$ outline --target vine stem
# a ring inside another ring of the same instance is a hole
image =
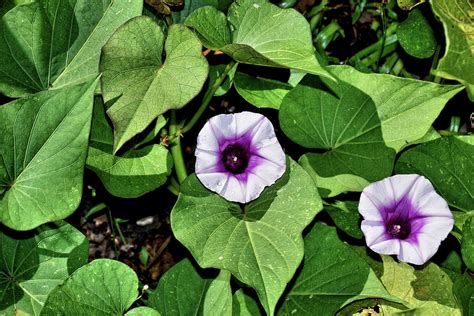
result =
[[[223,72],[208,88],[204,96],[201,104],[199,108],[193,116],[181,130],[181,133],[185,133],[191,130],[204,112],[211,100],[217,90],[221,85],[227,76],[229,72],[234,66],[236,62],[232,60],[226,67]]]
[[[174,164],[175,170],[178,180],[180,184],[186,179],[187,173],[182,151],[181,144],[181,138],[179,134],[177,134],[179,128],[176,117],[176,110],[171,110],[170,120],[169,131],[171,135],[175,135],[178,137],[173,137],[170,141],[170,148]]]

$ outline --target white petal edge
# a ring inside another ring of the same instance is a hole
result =
[[[432,237],[432,239],[443,240],[448,236],[453,227],[454,223],[454,219],[450,218],[442,217],[431,217],[427,218],[418,219],[421,221],[425,221],[422,228],[420,229],[418,233],[426,234]]]
[[[230,177],[227,173],[221,173],[218,172],[214,173],[202,173],[200,174],[196,173],[196,175],[203,185],[210,190],[219,194],[224,190],[227,185],[228,182]]]
[[[203,127],[199,133],[197,139],[197,144],[196,146],[197,150],[204,150],[217,153],[219,150],[218,136],[214,131],[212,126],[211,125],[210,121],[208,121]]]
[[[231,175],[229,175],[228,180],[225,186],[223,187],[221,191],[217,193],[229,201],[243,203],[247,203],[246,198],[247,192],[246,194],[247,189],[245,185],[238,180],[235,176]]]
[[[366,241],[367,246],[369,246],[369,247],[374,244],[387,240],[387,238],[385,234],[385,227],[383,221],[375,221],[363,220],[361,224],[361,229],[364,234]]]
[[[409,241],[401,240],[400,243],[400,251],[397,257],[399,260],[405,262],[417,265],[421,265],[425,263],[427,261],[423,258],[425,257],[422,253],[421,249],[416,245]],[[429,252],[429,248],[427,248],[423,250],[427,253]]]
[[[399,254],[400,248],[400,240],[396,239],[390,239],[375,244],[369,247],[372,250],[377,253],[385,255],[395,255]]]

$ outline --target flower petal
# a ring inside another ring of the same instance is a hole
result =
[[[197,174],[208,173],[225,172],[224,168],[220,160],[220,156],[218,154],[197,148],[195,152],[196,159],[195,170]]]
[[[230,175],[227,173],[215,172],[217,173],[196,173],[196,175],[203,185],[210,190],[219,194],[224,190],[227,185],[229,181]]]
[[[452,229],[455,221],[451,218],[441,217],[424,217],[411,220],[412,232],[415,238],[418,238],[418,234],[424,234],[430,237],[435,240],[444,240],[448,235]]]
[[[273,127],[270,121],[264,116],[258,113],[248,112],[249,111],[244,111],[239,113],[232,115],[234,117],[236,129],[235,132],[236,135],[243,135],[250,131],[253,133],[260,128],[262,121],[270,125],[273,131]],[[274,132],[272,136],[275,136]]]
[[[228,200],[242,203],[246,203],[257,198],[266,187],[271,185],[284,174],[286,167],[286,157],[281,146],[278,142],[272,124],[267,118],[260,114],[249,112],[243,112],[235,114],[218,115],[210,119],[205,125],[199,134],[196,150],[196,175],[207,188],[219,194]],[[233,161],[245,161],[241,170],[233,167]],[[231,155],[242,155],[240,158]]]
[[[371,247],[373,245],[380,242],[385,241],[389,239],[387,235],[386,234],[386,229],[383,221],[377,221],[363,220],[361,224],[361,229],[364,234],[366,241],[367,246]]]
[[[372,250],[380,254],[389,255],[394,255],[399,253],[400,249],[400,240],[396,239],[389,239],[375,244],[369,247]]]
[[[423,255],[419,245],[415,243],[407,241],[401,240],[400,243],[400,251],[397,258],[401,261],[418,265],[424,264],[428,260],[425,260],[425,256]],[[425,245],[423,251],[428,254],[431,251],[429,250],[432,245],[432,242]],[[435,253],[438,248],[439,247],[435,247]]]
[[[219,147],[218,136],[214,131],[212,126],[211,125],[210,121],[208,121],[201,130],[197,138],[197,147],[196,145],[197,150],[203,150],[211,152],[217,152],[219,151]]]
[[[247,203],[246,197],[247,195],[247,190],[245,181],[240,180],[233,175],[229,175],[228,180],[226,184],[219,193],[221,196],[230,201],[242,203]]]

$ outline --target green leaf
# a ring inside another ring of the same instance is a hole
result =
[[[135,315],[138,316],[161,316],[161,314],[153,308],[142,306],[139,307],[133,308],[133,309],[129,311],[124,315],[129,316]]]
[[[463,310],[463,315],[472,315],[474,312],[474,280],[470,274],[466,272],[456,280],[453,286],[453,290],[456,297]]]
[[[403,10],[411,10],[418,5],[422,3],[426,2],[426,0],[397,0],[397,3],[399,7]]]
[[[298,69],[305,72],[332,78],[325,69],[321,66],[316,58],[312,40],[311,30],[307,21],[301,14],[292,9],[282,9],[266,0],[237,0],[230,6],[227,17],[228,23],[224,18],[224,14],[213,8],[200,8],[193,12],[186,21],[187,25],[195,29],[204,45],[215,50],[220,49],[238,62],[262,66],[279,67]],[[229,40],[228,32],[230,32],[232,41]]]
[[[432,124],[448,101],[462,89],[459,85],[442,85],[425,81],[402,78],[390,75],[380,74],[367,74],[359,72],[348,66],[331,66],[328,70],[339,79],[348,83],[359,89],[369,96],[375,104],[381,123],[383,137],[387,145],[393,148],[398,152],[405,146],[421,139],[430,129]]]
[[[207,78],[208,72],[208,64],[201,52],[202,45],[193,33],[183,25],[172,25],[168,31],[168,37],[165,44],[166,60],[162,63],[162,55],[164,36],[162,30],[151,18],[143,16],[131,20],[117,30],[104,47],[100,63],[100,68],[103,73],[102,79],[102,91],[105,102],[117,99],[107,111],[114,125],[114,154],[119,150],[124,143],[143,130],[157,117],[170,109],[178,109],[184,106],[199,93]]]
[[[358,202],[350,201],[336,201],[334,204],[325,206],[324,209],[329,215],[332,219],[337,227],[342,230],[350,236],[357,239],[362,239],[364,236],[361,230],[360,225],[361,218],[358,211]]]
[[[315,56],[310,27],[306,19],[299,13],[292,9],[281,9],[265,0],[236,0],[229,9],[228,19],[234,30],[232,34],[232,44],[224,46],[222,50],[239,62],[267,66],[280,66],[302,70],[306,72],[331,78],[327,71],[322,68]]]
[[[213,96],[222,96],[224,95],[231,89],[238,64],[236,63],[228,72],[228,73],[224,81],[216,91]],[[207,82],[211,83],[215,82],[223,73],[227,67],[227,64],[220,64],[216,65],[211,65],[209,71],[209,81]]]
[[[221,270],[221,271],[215,280],[212,281],[207,291],[204,302],[203,311],[203,315],[228,315],[232,315],[232,292],[230,284],[230,280],[231,276],[230,272],[225,270]]]
[[[446,42],[445,55],[440,59],[437,69],[433,71],[436,75],[444,78],[456,80],[466,85],[471,100],[474,100],[474,38],[472,34],[474,33],[473,11],[472,2],[469,0],[430,0],[434,12],[440,19],[444,27]]]
[[[0,92],[11,97],[17,97],[52,88],[58,88],[86,82],[96,78],[99,73],[98,66],[101,48],[118,27],[126,21],[142,13],[142,1],[115,0],[94,1],[82,0],[61,1],[57,0],[40,0],[24,5],[17,6],[4,15],[0,23],[0,61]]]
[[[193,266],[189,259],[184,259],[175,265],[162,276],[160,280],[157,288],[150,296],[147,304],[160,312],[162,316],[183,315],[202,315],[203,311],[203,306],[207,291],[211,283],[212,279],[202,277]]]
[[[474,271],[474,217],[470,217],[463,225],[463,234],[461,248],[462,256],[465,263],[468,268],[472,271]]]
[[[291,140],[304,147],[317,149],[326,149],[324,153],[307,153],[300,159],[301,163],[313,169],[312,175],[315,179],[318,187],[327,190],[320,190],[321,194],[332,196],[339,194],[344,188],[360,192],[367,183],[379,180],[390,175],[392,171],[395,152],[386,146],[384,142],[376,109],[374,103],[370,97],[358,89],[342,81],[337,83],[327,80],[327,84],[334,91],[334,95],[318,88],[319,83],[315,77],[307,77],[303,81],[290,91],[284,99],[279,112],[280,125],[283,131]],[[363,179],[346,183],[340,179],[355,179]]]
[[[113,150],[112,146],[113,142],[112,129],[106,119],[102,102],[95,102],[90,145],[86,162],[88,168],[97,174],[108,191],[115,196],[126,198],[132,198],[140,196],[157,188],[166,182],[167,177],[171,172],[171,168],[173,163],[171,155],[164,146],[157,144],[150,145],[140,149],[131,148],[120,156],[113,155]]]
[[[435,53],[437,45],[435,34],[428,21],[420,9],[415,9],[409,13],[408,18],[401,23],[400,24],[397,29],[397,37],[400,44],[408,54],[417,58],[429,58]]]
[[[52,91],[43,92],[12,102],[0,107],[0,165],[5,171],[4,175],[0,174],[0,186],[8,189],[0,198],[0,222],[16,230],[29,230],[47,222],[62,219],[70,215],[78,206],[82,197],[83,175],[90,129],[94,88],[98,80],[94,82]]]
[[[39,315],[46,299],[51,291],[60,284],[73,272],[78,268],[87,263],[88,251],[88,241],[78,230],[66,223],[62,223],[58,226],[54,225],[43,225],[34,232],[23,234],[6,230],[0,231],[0,273],[0,315],[19,315],[24,314]]]
[[[470,211],[474,211],[474,179],[471,174],[474,167],[474,136],[460,136],[458,137],[444,137],[437,140],[422,144],[408,150],[401,155],[396,165],[396,173],[415,173],[423,175],[429,179],[437,190],[447,201],[452,206],[466,212]]]
[[[268,314],[273,314],[277,302],[283,291],[295,272],[303,257],[302,231],[307,226],[322,207],[320,198],[312,181],[305,171],[292,160],[287,159],[287,172],[273,185],[265,190],[258,199],[244,206],[244,210],[236,203],[232,203],[209,191],[201,184],[195,175],[188,177],[181,187],[181,192],[171,215],[171,225],[175,237],[189,249],[201,267],[211,267],[228,270],[242,282],[256,289],[261,302]]]
[[[193,28],[204,46],[213,50],[219,50],[224,46],[232,43],[231,33],[227,21],[226,15],[214,7],[207,6],[196,10],[186,19],[185,25]]]
[[[291,90],[292,86],[286,83],[269,79],[251,76],[241,72],[237,72],[234,79],[234,85],[237,91],[246,101],[255,106],[261,108],[268,108],[279,109],[284,97]]]
[[[396,297],[389,295],[380,281],[366,262],[348,246],[339,239],[335,229],[323,224],[316,224],[305,238],[305,258],[302,269],[298,274],[279,312],[280,315],[316,315],[320,316],[333,315],[341,308],[354,301],[369,298],[382,298],[390,300],[399,301]]]
[[[371,182],[359,176],[350,174],[344,174],[334,175],[327,177],[320,175],[315,169],[313,165],[313,159],[311,159],[311,154],[306,154],[301,156],[298,162],[307,172],[313,179],[313,180],[317,185],[319,192],[322,197],[332,197],[336,196],[341,193],[346,192],[356,192],[361,191]]]
[[[177,12],[172,12],[171,14],[173,18],[174,23],[179,23],[184,24],[186,19],[191,13],[200,8],[206,6],[211,6],[216,8],[221,11],[226,12],[229,6],[233,0],[184,0],[184,5],[183,9]]]
[[[234,293],[233,298],[232,315],[237,316],[257,316],[262,314],[258,305],[256,301],[251,297],[245,294],[243,290],[239,289]]]
[[[406,305],[411,313],[415,315],[431,316],[448,315],[453,316],[462,315],[452,292],[453,284],[449,276],[433,263],[429,263],[420,269],[416,269],[405,263],[401,262],[397,263],[390,256],[383,256],[384,268],[384,273],[381,279],[389,293],[406,301]],[[387,313],[389,315],[395,314],[402,311],[391,306],[382,305],[381,310],[383,314]]]
[[[42,314],[47,315],[122,315],[132,304],[137,299],[138,293],[138,279],[134,271],[126,265],[118,261],[107,259],[96,259],[77,270],[61,285],[55,288],[48,297],[43,308]]]

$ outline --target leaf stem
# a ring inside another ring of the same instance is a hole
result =
[[[204,96],[201,104],[199,108],[193,116],[181,130],[181,133],[185,133],[191,130],[204,112],[211,100],[217,90],[223,82],[227,76],[229,72],[235,65],[235,61],[231,61],[226,67],[220,76],[216,78],[216,79],[208,88]],[[171,135],[173,133],[170,131]]]
[[[181,138],[179,134],[177,137],[173,137],[170,141],[170,148],[174,164],[175,171],[179,182],[181,184],[187,176],[187,173],[182,151],[181,144]],[[176,118],[176,110],[171,110],[169,132],[172,135],[177,134],[179,127]]]
[[[170,183],[167,187],[168,190],[175,195],[178,196],[180,191],[180,186],[177,180],[172,176],[170,178]]]

